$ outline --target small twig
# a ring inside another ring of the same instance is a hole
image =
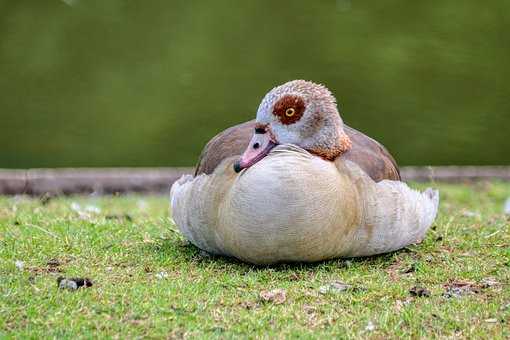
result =
[[[484,237],[487,239],[499,233],[500,231],[501,233],[501,229],[500,229]]]
[[[34,224],[26,224],[26,226],[34,227],[35,228],[55,238],[59,238],[59,236],[39,226]]]

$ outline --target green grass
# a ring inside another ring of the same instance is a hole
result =
[[[335,260],[314,264],[302,264],[256,267],[230,259],[209,257],[185,242],[168,218],[166,197],[129,196],[123,197],[79,197],[57,198],[48,201],[23,197],[0,197],[0,337],[122,337],[234,337],[238,336],[261,337],[364,337],[383,338],[400,336],[411,337],[510,338],[510,237],[509,218],[502,213],[504,200],[510,195],[510,183],[480,183],[471,185],[437,184],[441,191],[441,213],[423,243],[394,253],[368,258]],[[94,286],[73,291],[57,289],[56,278],[61,275],[68,277],[90,277],[94,282]],[[287,299],[281,304],[260,299],[261,290],[285,289]],[[322,294],[320,288],[338,280],[351,285],[353,289]],[[463,295],[449,298],[443,295],[454,283],[465,283]],[[72,209],[73,204],[98,206],[102,211],[82,214]],[[416,286],[430,290],[430,297],[413,297],[408,291]],[[59,266],[47,265],[51,259],[59,261]],[[23,268],[18,268],[15,261],[23,261]],[[488,279],[498,283],[486,284]]]

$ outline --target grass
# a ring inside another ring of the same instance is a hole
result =
[[[168,218],[166,197],[131,196],[117,197],[72,197],[47,200],[22,197],[0,197],[0,338],[79,337],[157,337],[281,337],[364,338],[411,337],[510,338],[510,237],[509,218],[502,213],[504,200],[510,195],[510,183],[459,185],[437,184],[441,191],[441,213],[424,242],[394,253],[362,259],[340,259],[314,264],[301,264],[257,267],[226,258],[209,257],[185,242]],[[61,275],[67,277],[90,277],[95,284],[91,287],[73,291],[58,289],[56,279]],[[285,298],[264,300],[261,296],[275,289],[284,289]],[[350,289],[339,291],[327,288],[336,280],[351,285]],[[409,292],[414,287],[425,288],[431,296],[415,297]]]

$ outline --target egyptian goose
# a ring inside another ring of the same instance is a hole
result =
[[[210,253],[231,256],[256,264],[303,261],[310,262],[339,257],[367,256],[393,251],[422,240],[437,215],[439,192],[430,188],[421,193],[410,188],[403,182],[390,180],[374,181],[361,166],[345,157],[353,143],[346,133],[333,96],[326,87],[307,81],[295,80],[274,88],[263,99],[258,110],[252,138],[243,154],[225,158],[210,174],[190,175],[184,176],[173,184],[170,195],[172,215],[177,226],[187,239],[198,247]]]

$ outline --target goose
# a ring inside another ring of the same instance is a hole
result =
[[[385,179],[375,182],[361,166],[344,156],[353,147],[337,108],[336,99],[325,86],[304,80],[295,80],[276,87],[267,93],[258,108],[252,138],[241,156],[225,157],[210,174],[185,175],[173,184],[170,191],[170,205],[172,217],[180,231],[191,243],[208,253],[233,257],[257,265],[285,262],[313,262],[335,258],[369,256],[394,251],[411,244],[421,242],[437,214],[439,201],[439,192],[431,188],[421,192],[411,189],[402,181]]]

